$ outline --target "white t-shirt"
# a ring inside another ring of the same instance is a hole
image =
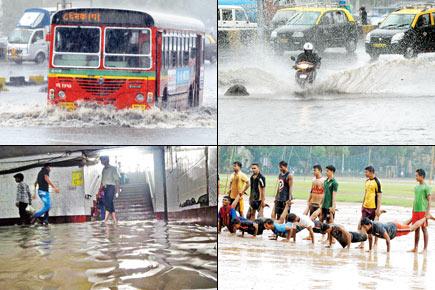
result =
[[[314,227],[314,223],[310,218],[309,216],[303,215],[299,215],[300,221],[299,220],[300,225],[307,228],[308,227]]]

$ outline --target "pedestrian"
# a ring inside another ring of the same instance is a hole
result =
[[[30,224],[30,217],[26,210],[27,206],[30,205],[32,200],[30,191],[29,187],[24,181],[24,176],[22,173],[18,173],[13,176],[14,177],[17,184],[16,206],[20,209],[19,210],[20,220],[19,225],[28,224]]]
[[[101,221],[105,220],[105,214],[104,197],[104,190],[102,189],[100,189],[97,194],[97,206],[98,208],[100,213],[100,217]]]
[[[368,25],[368,18],[366,9],[363,5],[361,8],[360,6],[360,17],[362,25]]]
[[[43,203],[43,207],[33,215],[31,223],[33,224],[36,220],[44,215],[42,223],[48,226],[49,211],[51,207],[51,202],[49,190],[49,185],[53,188],[56,193],[59,193],[60,191],[52,182],[50,179],[49,174],[51,170],[50,164],[44,164],[44,165],[38,174],[37,179],[35,183],[35,187],[38,186],[38,195]]]
[[[105,217],[104,222],[107,222],[110,216],[111,216],[115,224],[117,223],[117,217],[116,219],[115,209],[113,201],[115,197],[118,197],[120,189],[120,176],[118,171],[115,166],[110,165],[110,160],[108,156],[101,156],[100,159],[101,163],[104,167],[102,171],[102,176],[100,190],[104,190],[104,197]]]

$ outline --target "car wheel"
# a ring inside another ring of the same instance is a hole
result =
[[[45,54],[41,52],[39,53],[38,53],[35,59],[35,63],[40,64],[42,64],[45,60]]]
[[[405,49],[404,57],[408,59],[414,58],[417,57],[417,53],[415,49],[411,46],[410,46]]]
[[[349,40],[346,44],[345,47],[348,53],[352,53],[356,51],[357,47],[357,41],[354,39]]]

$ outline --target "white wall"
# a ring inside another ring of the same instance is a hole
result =
[[[50,177],[54,184],[59,187],[60,193],[51,192],[51,199],[52,207],[50,211],[50,216],[62,216],[85,215],[91,215],[92,199],[85,199],[85,188],[90,179],[97,173],[96,166],[82,168],[75,167],[63,168],[51,168]],[[18,210],[15,205],[16,193],[16,184],[12,174],[0,176],[0,218],[15,218],[19,217]],[[34,189],[33,185],[40,169],[36,168],[22,172],[25,177],[25,182],[30,186],[33,195]],[[87,172],[82,186],[73,186],[72,181],[73,171]],[[43,206],[38,196],[32,203],[34,208],[38,210]]]

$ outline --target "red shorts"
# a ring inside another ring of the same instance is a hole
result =
[[[416,223],[419,220],[425,217],[426,216],[426,212],[413,212],[412,215],[412,224]],[[428,225],[426,220],[426,222],[421,226],[426,227]]]
[[[408,225],[404,225],[399,223],[395,223],[395,224],[397,228],[396,233],[396,237],[402,236],[404,235],[408,235],[406,234],[410,233],[410,226]]]

